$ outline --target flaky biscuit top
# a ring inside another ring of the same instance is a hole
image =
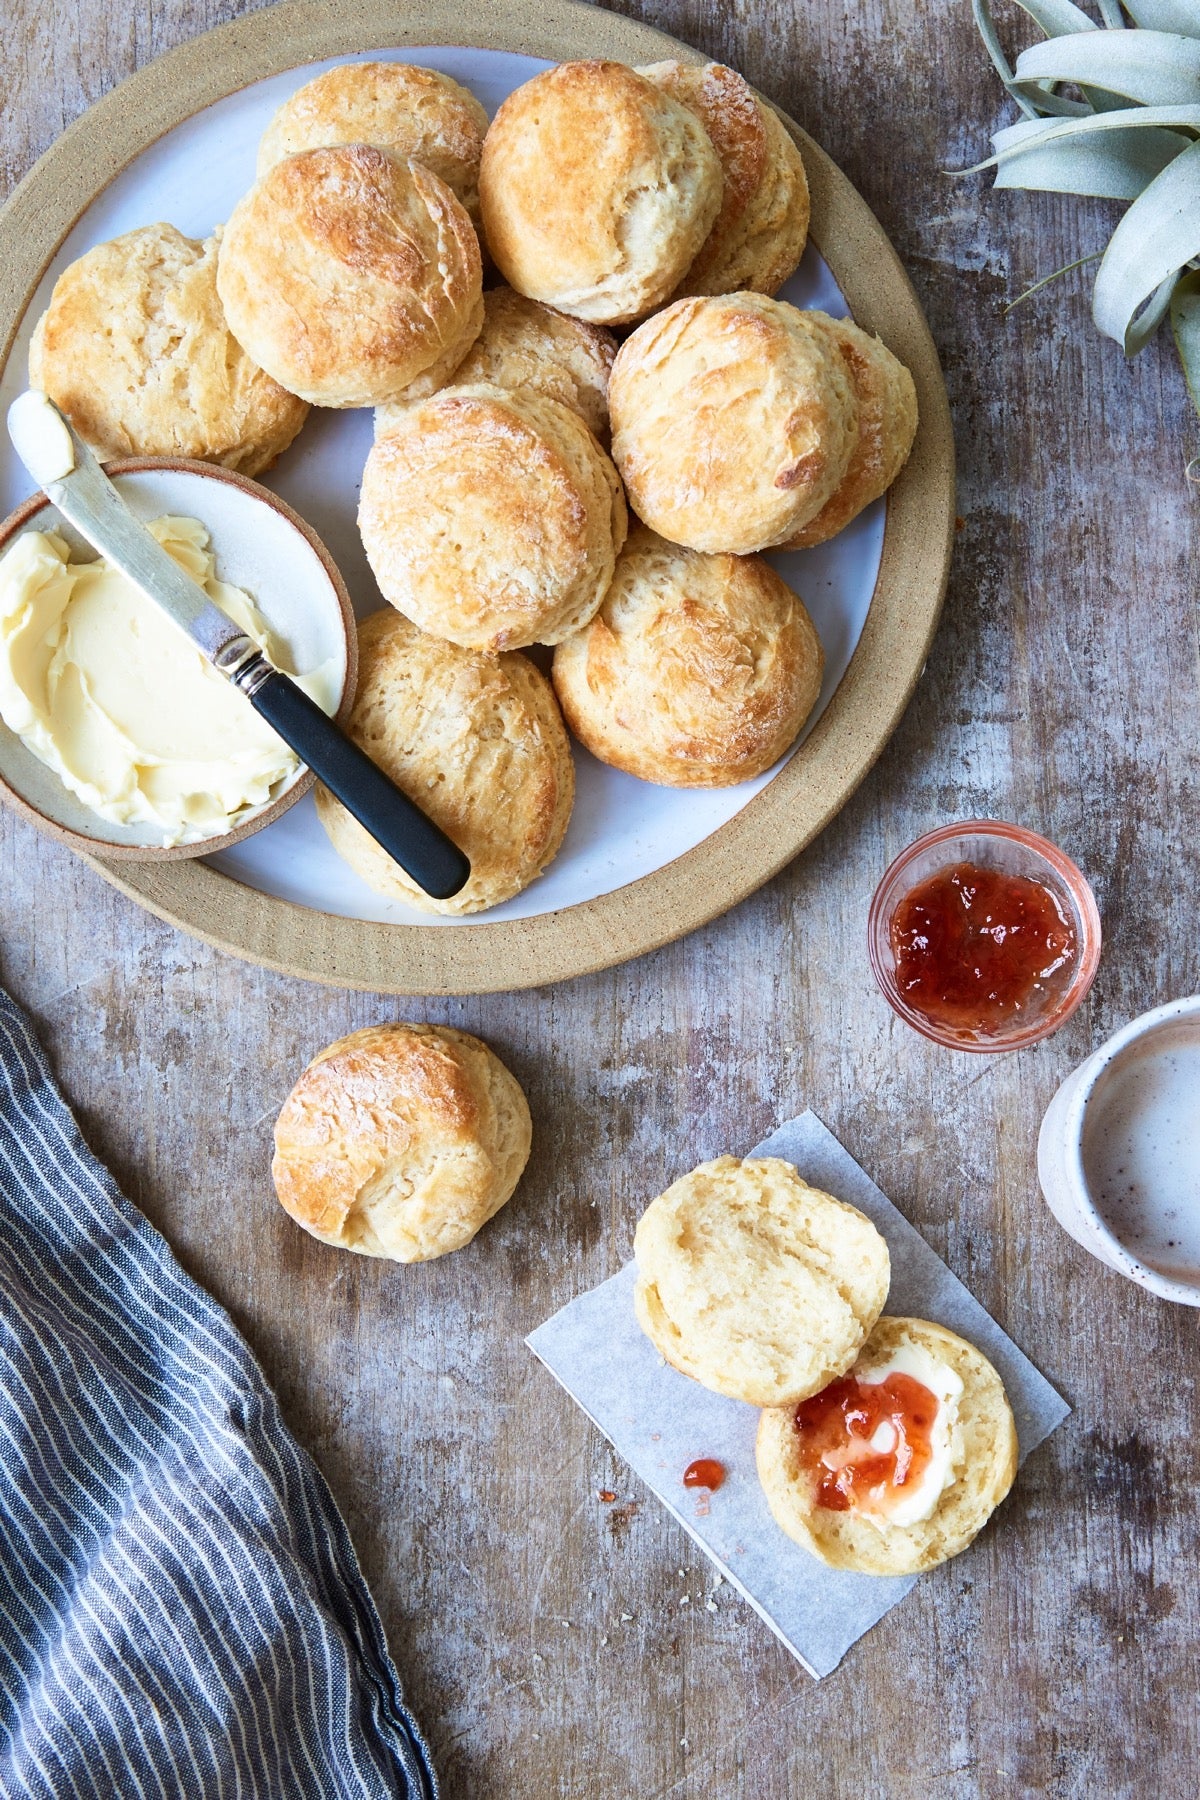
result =
[[[737,72],[719,63],[695,64],[667,61],[641,68],[639,72],[695,114],[705,128],[722,164],[723,203],[711,230],[671,298],[751,290],[773,295],[794,271],[805,249],[810,209],[808,186],[801,155],[780,119]]]
[[[627,527],[623,494],[613,465],[573,409],[528,390],[509,392],[488,384],[449,387],[421,404],[398,410],[369,455],[362,483],[359,522],[367,555],[383,596],[425,630],[468,648],[498,650],[556,641],[591,618],[606,592]]]
[[[614,363],[609,391],[613,454],[635,512],[664,537],[698,550],[747,554],[782,543],[819,512],[843,479],[857,438],[858,412],[853,383],[844,360],[812,315],[754,292],[677,301],[639,327],[623,344]]]
[[[419,163],[405,162],[367,144],[304,151],[273,166],[238,204],[226,228],[218,263],[218,290],[236,339],[284,386],[317,404],[335,407],[371,406],[400,398],[409,384],[441,361],[449,375],[455,356],[461,362],[482,322],[480,250],[470,218],[447,185]]]
[[[530,660],[516,651],[492,657],[426,634],[395,610],[385,607],[359,624],[359,681],[347,733],[459,845],[471,862],[471,875],[463,889],[443,902],[426,895],[321,785],[316,790],[317,813],[337,853],[375,890],[425,910],[451,914],[476,912],[509,899],[534,881],[557,853],[566,831],[574,800],[574,770],[568,738],[550,683]]]
[[[518,291],[582,318],[609,324],[637,320],[666,299],[683,276],[706,237],[721,204],[722,178],[719,159],[701,123],[691,112],[625,65],[597,61],[563,64],[540,75],[511,94],[498,111],[485,140],[480,179],[483,220],[490,251],[505,278]]]
[[[769,768],[795,740],[819,694],[823,662],[821,644],[803,603],[762,558],[698,553],[667,542],[646,527],[637,527],[628,539],[602,607],[590,625],[557,646],[553,669],[555,687],[571,729],[597,757],[644,779],[675,786],[720,786],[747,779]]]
[[[356,143],[368,144],[418,162],[445,181],[477,224],[479,161],[488,124],[487,112],[471,92],[439,70],[392,62],[343,63],[322,73],[293,93],[274,114],[260,142],[256,171],[260,177],[284,158],[310,149]]]
[[[87,251],[60,274],[30,343],[29,383],[47,393],[101,457],[141,455],[195,457],[253,476],[264,472],[293,440],[307,417],[308,405],[271,378],[231,334],[218,296],[216,275],[221,230],[203,242],[189,239],[171,224],[144,225]]]
[[[532,1131],[524,1094],[511,1074],[483,1041],[450,1027],[399,1022],[364,1028],[328,1046],[305,1069],[276,1120],[272,1174],[281,1205],[316,1238],[344,1249],[403,1262],[426,1260],[463,1246],[512,1194],[528,1156]]]

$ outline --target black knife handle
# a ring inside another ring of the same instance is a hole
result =
[[[376,841],[425,892],[438,899],[447,899],[462,888],[472,872],[468,859],[452,840],[359,749],[292,680],[277,671],[255,682],[247,696],[257,711],[323,782]]]

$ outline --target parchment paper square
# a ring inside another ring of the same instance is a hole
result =
[[[787,1538],[771,1517],[757,1479],[754,1455],[758,1410],[706,1390],[665,1364],[638,1326],[631,1303],[636,1269],[632,1263],[599,1287],[571,1302],[527,1338],[528,1344],[664,1505],[807,1669],[817,1678],[833,1671],[851,1645],[907,1593],[918,1577],[885,1579],[829,1569]],[[1016,1419],[1021,1461],[1061,1423],[1071,1409],[810,1110],[783,1125],[749,1154],[781,1157],[795,1164],[805,1180],[861,1208],[889,1243],[892,1276],[887,1312],[939,1321],[974,1343],[1000,1371]],[[726,1466],[726,1478],[702,1515],[694,1512],[696,1494],[682,1488],[682,1470],[698,1456],[713,1456]]]

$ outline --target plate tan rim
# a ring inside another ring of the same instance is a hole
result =
[[[845,676],[805,746],[745,808],[701,844],[655,873],[572,908],[517,921],[424,926],[391,925],[316,912],[245,887],[197,861],[123,866],[87,859],[109,882],[150,911],[206,942],[267,967],[342,987],[409,995],[498,991],[548,984],[629,960],[697,928],[755,891],[810,842],[862,782],[899,721],[923,667],[944,597],[954,526],[954,455],[950,417],[936,350],[910,282],[883,229],[847,179],[807,135],[781,114],[804,154],[812,197],[812,233],[860,326],[879,333],[913,372],[921,421],[912,457],[889,495],[882,560],[867,623]],[[459,0],[284,0],[180,45],[130,77],[72,124],[23,179],[0,213],[0,358],[6,359],[29,299],[66,234],[101,191],[144,149],[199,110],[256,81],[311,62],[383,46],[467,46],[561,60],[602,56],[638,64],[673,57],[693,63],[707,59],[665,34],[576,0],[491,0],[484,8]]]

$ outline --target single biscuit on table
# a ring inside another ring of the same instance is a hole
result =
[[[275,1127],[272,1174],[280,1203],[312,1236],[340,1248],[406,1263],[432,1259],[464,1246],[512,1195],[528,1159],[531,1142],[530,1110],[518,1082],[485,1043],[461,1030],[425,1024],[391,1023],[360,1030],[333,1043],[308,1065],[285,1103]]]
[[[480,246],[468,214],[448,186],[428,169],[363,143],[303,151],[271,167],[239,202],[225,230],[218,259],[217,285],[230,327],[237,339],[281,384],[315,404],[338,408],[382,404],[443,383],[465,357],[483,322]]]
[[[308,415],[308,406],[265,373],[231,334],[218,296],[216,274],[220,231],[201,243],[188,238],[168,223],[139,228],[89,250],[60,274],[29,346],[29,385],[46,392],[100,457],[173,456],[206,460],[253,477],[269,468],[294,439]]]
[[[739,294],[678,300],[638,328],[622,345],[615,360],[609,390],[614,456],[635,513],[663,537],[698,550],[747,554],[784,543],[819,513],[843,481],[857,440],[858,404],[849,368],[822,319],[760,294]]]
[[[718,62],[699,65],[668,61],[642,67],[638,72],[697,115],[706,130],[720,159],[724,179],[722,207],[708,236],[672,298],[750,290],[774,295],[796,269],[806,245],[810,211],[808,184],[800,151],[774,109],[759,99],[741,75]]]
[[[510,391],[526,389],[558,402],[577,412],[594,436],[603,443],[608,437],[607,385],[617,346],[615,337],[607,329],[569,316],[503,286],[484,293],[484,321],[481,333],[452,378],[456,386],[487,384]],[[402,408],[388,405],[375,411],[375,437],[384,436],[397,420]]]
[[[464,888],[447,900],[436,900],[421,890],[321,784],[316,787],[316,811],[334,849],[370,887],[423,910],[449,914],[473,913],[513,897],[543,872],[562,844],[574,801],[574,771],[569,742],[550,683],[529,659],[516,652],[491,658],[427,635],[393,609],[385,608],[359,624],[359,679],[347,733],[453,840],[471,860],[471,875]]]
[[[634,1305],[640,1325],[669,1364],[713,1391],[760,1406],[790,1406],[821,1389],[853,1363],[885,1303],[890,1277],[889,1250],[875,1226],[858,1209],[807,1185],[790,1163],[774,1158],[740,1160],[726,1156],[695,1168],[650,1204],[638,1224],[633,1245],[638,1269]]]
[[[449,388],[420,403],[397,409],[370,453],[363,476],[358,521],[367,556],[383,596],[424,630],[466,647],[494,651],[557,641],[591,619],[609,586],[628,525],[624,498],[614,466],[573,409],[526,389],[511,393],[488,384]]]
[[[478,173],[483,141],[489,123],[485,109],[469,90],[438,70],[396,62],[343,63],[317,76],[294,92],[272,116],[260,144],[256,168],[259,177],[288,156],[316,148],[364,143],[423,164],[450,187],[478,227],[479,217]]]
[[[998,1373],[976,1348],[944,1327],[918,1319],[881,1317],[847,1376],[804,1402],[763,1411],[757,1438],[757,1471],[773,1516],[787,1534],[828,1565],[883,1576],[916,1573],[955,1556],[969,1544],[1010,1489],[1017,1469],[1018,1447],[1013,1416]]]
[[[631,68],[613,61],[565,63],[536,76],[504,100],[488,131],[481,160],[480,191],[485,234],[493,260],[512,288],[575,316],[606,324],[631,323],[663,303],[683,278],[708,235],[722,203],[722,167],[707,133],[695,114]]]
[[[830,540],[890,487],[907,461],[917,432],[918,414],[915,386],[910,372],[879,339],[870,336],[851,321],[816,313],[809,316],[821,320],[849,367],[857,398],[859,421],[858,436],[845,476],[835,493],[818,514],[783,547],[803,550]]]
[[[557,645],[551,674],[569,728],[598,759],[648,781],[675,787],[715,787],[735,784],[768,770],[793,743],[819,696],[824,656],[815,628],[802,602],[762,558],[698,553],[668,542],[640,526],[629,537],[600,610],[588,626]]]

